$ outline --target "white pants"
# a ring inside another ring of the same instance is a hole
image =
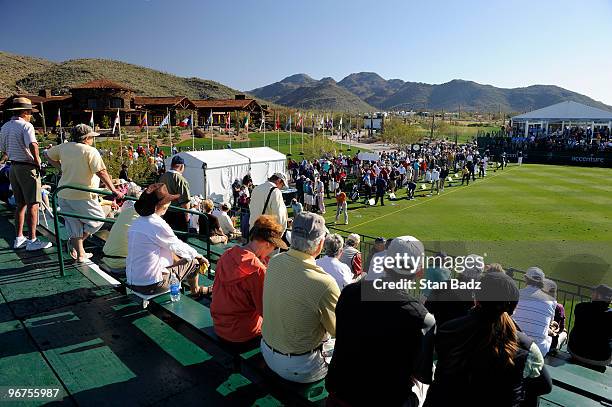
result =
[[[518,164],[519,166],[522,165],[522,161],[523,159],[522,157],[518,157]]]
[[[301,383],[310,383],[322,380],[326,376],[328,369],[328,365],[320,349],[304,355],[298,356],[287,356],[274,351],[261,339],[261,350],[265,361],[269,368],[283,378],[290,381]]]

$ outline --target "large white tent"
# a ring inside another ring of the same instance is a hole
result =
[[[573,101],[565,101],[553,105],[519,115],[512,117],[511,120],[512,127],[516,128],[524,134],[529,132],[530,127],[538,129],[546,134],[549,133],[550,126],[562,129],[566,127],[579,126],[589,127],[593,130],[598,127],[612,129],[612,112],[578,103]]]
[[[217,202],[228,202],[232,196],[231,185],[235,179],[242,179],[245,175],[250,174],[255,185],[265,182],[274,172],[286,173],[286,156],[268,147],[214,150],[181,152],[176,154],[184,159],[185,163],[184,177],[189,181],[191,195],[201,195]],[[171,158],[167,158],[165,167],[170,168]]]

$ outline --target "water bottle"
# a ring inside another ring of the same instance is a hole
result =
[[[172,273],[170,280],[170,290],[171,300],[172,302],[176,302],[180,300],[180,282],[175,273]]]

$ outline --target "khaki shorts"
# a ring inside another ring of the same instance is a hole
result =
[[[63,198],[59,198],[60,213],[65,212],[100,218],[105,218],[105,215],[101,205],[98,200],[71,200]],[[84,233],[93,234],[97,232],[104,224],[104,222],[70,217],[65,217],[65,225],[70,237],[73,238],[79,238],[83,237]]]
[[[41,187],[41,181],[38,169],[33,166],[23,164],[13,163],[9,172],[9,179],[14,194],[15,200],[18,205],[32,205],[42,202]]]

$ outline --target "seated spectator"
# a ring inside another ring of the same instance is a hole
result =
[[[230,239],[235,238],[241,235],[240,231],[235,228],[233,219],[229,216],[230,204],[228,203],[222,203],[220,209],[216,209],[211,213],[219,220],[220,227],[224,234]]]
[[[519,292],[514,281],[504,273],[486,273],[480,278],[481,288],[475,292],[476,306],[466,316],[450,321],[438,326],[435,336],[435,349],[438,357],[433,382],[429,388],[424,407],[467,406],[537,406],[537,396],[550,392],[552,388],[552,383],[544,364],[543,356],[535,342],[525,334],[517,330],[510,316],[513,312],[519,300]]]
[[[110,269],[112,273],[119,274],[125,274],[126,260],[128,253],[128,230],[135,219],[139,217],[134,207],[133,201],[127,200],[122,205],[121,210],[112,227],[103,248],[104,258],[104,262]],[[138,185],[131,183],[126,194],[135,198],[139,198],[141,194],[141,189]]]
[[[221,228],[219,220],[216,216],[212,215],[212,211],[214,207],[213,203],[210,199],[206,199],[201,204],[201,209],[204,213],[199,216],[199,235],[207,236],[212,244],[224,244],[228,242],[228,237],[226,236]]]
[[[520,299],[513,316],[513,318],[519,327],[521,331],[533,339],[540,349],[541,353],[545,356],[548,352],[552,343],[552,339],[548,334],[549,327],[553,319],[556,305],[554,300],[547,294],[542,291],[543,284],[545,276],[542,270],[537,267],[529,267],[525,274],[526,287],[520,290]]]
[[[288,249],[282,239],[282,228],[271,215],[261,215],[256,221],[251,231],[250,241],[244,246],[234,246],[226,251],[218,260],[213,287],[214,294],[210,308],[216,334],[226,341],[236,343],[245,343],[261,336],[261,327],[263,319],[263,296],[264,278],[270,254],[277,248]]]
[[[548,335],[552,338],[550,351],[556,350],[563,346],[567,338],[567,332],[565,329],[565,310],[563,305],[557,301],[554,316],[549,328]],[[553,280],[545,279],[543,283],[543,291],[556,301],[557,295],[557,285]]]
[[[371,268],[372,264],[372,260],[373,256],[377,253],[383,252],[386,248],[386,239],[383,237],[377,237],[374,242],[374,244],[371,250],[370,251],[369,257],[366,263],[366,266],[368,270]]]
[[[612,312],[609,308],[612,298],[612,289],[606,285],[599,285],[592,290],[592,302],[584,302],[576,305],[574,312],[574,324],[569,336],[568,350],[574,359],[582,363],[593,366],[605,367],[611,363],[612,359]]]
[[[294,382],[307,383],[318,381],[326,377],[328,366],[322,352],[330,346],[336,330],[335,308],[340,292],[334,279],[315,263],[315,259],[322,251],[325,237],[328,232],[324,220],[321,216],[307,212],[302,212],[294,219],[290,249],[273,257],[269,263],[264,283],[262,340],[261,345],[262,354],[268,366],[281,377]]]
[[[148,295],[162,293],[169,289],[171,273],[174,273],[180,281],[188,277],[191,291],[194,295],[209,294],[209,287],[198,287],[197,272],[201,264],[209,264],[207,260],[194,249],[180,240],[162,217],[170,205],[171,201],[177,199],[179,195],[170,195],[165,184],[158,183],[151,185],[144,191],[134,206],[140,217],[134,220],[128,231],[128,253],[126,261],[126,275],[129,288],[140,293]]]
[[[330,234],[325,238],[323,250],[326,256],[316,260],[316,264],[335,279],[339,289],[342,290],[347,285],[353,282],[353,274],[350,268],[345,264],[339,261],[339,257],[341,256],[343,250],[344,242],[343,238],[337,234]]]
[[[425,336],[433,333],[436,319],[405,289],[378,289],[378,283],[363,279],[343,289],[336,308],[337,327],[335,348],[326,380],[326,387],[329,393],[328,406],[419,406],[418,400],[412,389],[412,384],[416,378],[423,382],[431,382],[433,348],[425,349]],[[424,249],[423,244],[412,236],[402,236],[392,240],[387,250],[387,256],[420,256]],[[383,282],[398,282],[404,279],[413,280],[422,269],[420,264],[416,270],[397,268],[386,269],[380,276]],[[369,385],[363,382],[367,378],[375,379],[377,385]]]
[[[358,249],[360,242],[360,237],[357,233],[353,233],[348,235],[343,252],[339,260],[345,264],[349,266],[353,274],[354,278],[358,277],[362,272],[362,257],[361,253]]]
[[[473,294],[470,290],[459,290],[448,287],[431,290],[426,289],[422,291],[426,298],[424,305],[435,317],[438,325],[442,324],[453,319],[463,317],[467,315],[474,305]],[[426,268],[424,278],[431,281],[436,282],[449,281],[451,276],[450,271],[442,267]],[[464,282],[469,282],[478,278],[481,274],[481,269],[477,267],[472,267],[457,275],[458,280]],[[441,253],[437,256],[446,257],[445,253]],[[478,255],[470,255],[466,257],[472,256],[478,259]]]

